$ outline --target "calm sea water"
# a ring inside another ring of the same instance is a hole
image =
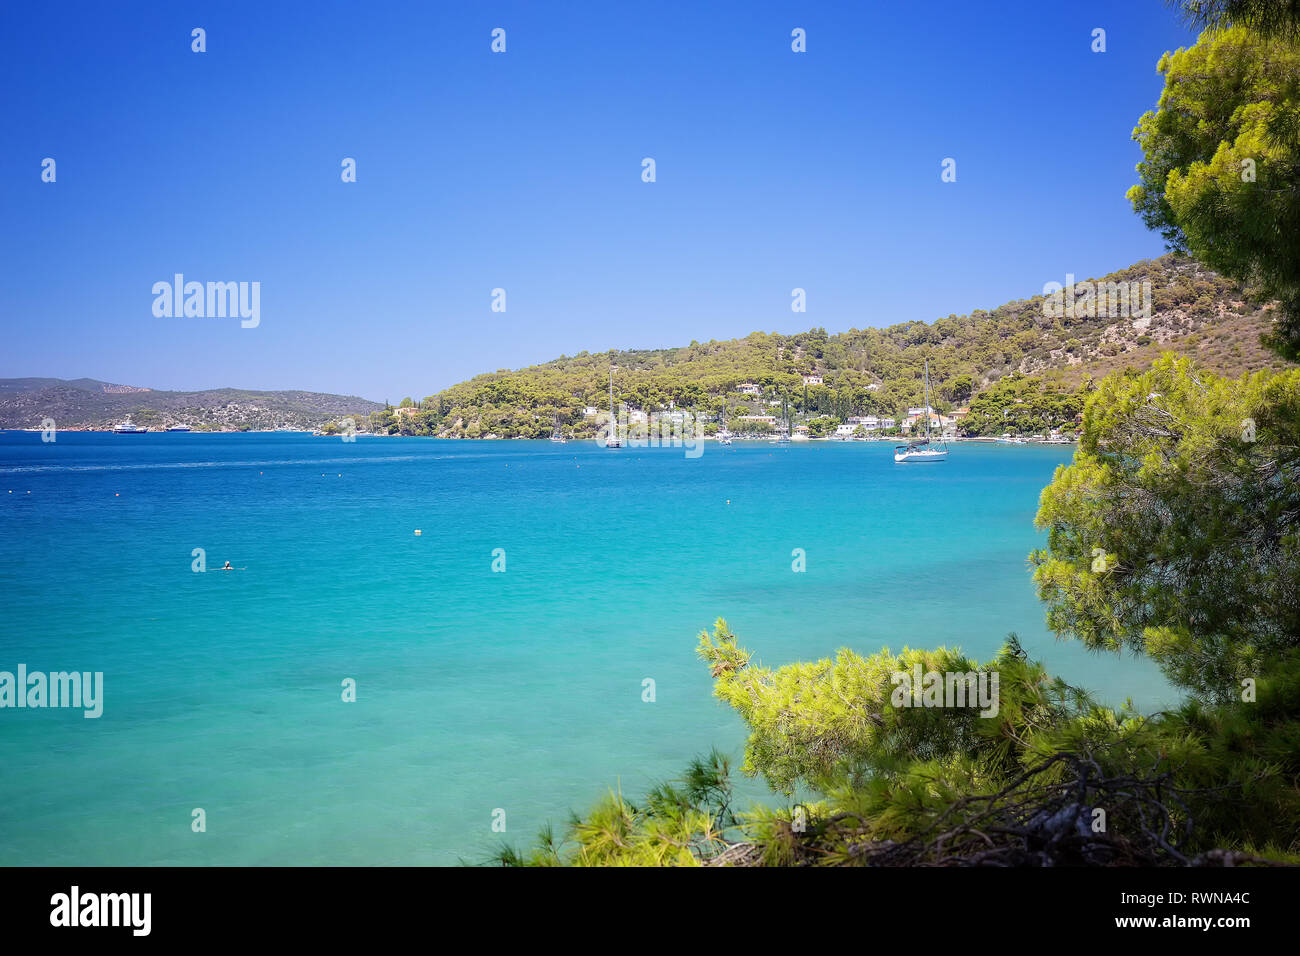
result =
[[[506,810],[507,839],[523,845],[546,820],[559,824],[611,787],[636,796],[714,744],[740,758],[743,725],[712,697],[708,672],[694,654],[697,632],[724,616],[759,660],[772,665],[831,655],[839,648],[959,646],[978,659],[992,655],[1010,630],[1056,672],[1116,703],[1127,697],[1151,710],[1176,698],[1149,662],[1095,656],[1047,634],[1024,559],[1041,540],[1031,525],[1040,491],[1071,448],[957,446],[946,463],[897,467],[884,443],[710,446],[694,461],[673,449],[604,451],[590,443],[478,442],[361,438],[352,443],[300,435],[127,435],[62,433],[49,445],[33,433],[0,433],[0,669],[104,671],[104,716],[90,721],[74,710],[0,710],[0,864],[440,864],[482,860],[502,838],[491,830],[493,810]],[[192,572],[192,549],[205,548],[209,573]],[[206,810],[207,833],[191,832],[191,810]],[[357,702],[341,702],[343,679],[357,681]],[[807,572],[791,572],[794,548],[806,551]],[[643,679],[655,680],[656,702],[642,702]],[[491,571],[496,548],[505,549],[506,573]],[[216,574],[224,560],[248,570]]]

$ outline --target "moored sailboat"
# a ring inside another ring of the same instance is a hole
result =
[[[622,443],[618,436],[617,418],[614,403],[612,375],[613,370],[612,366],[609,373],[609,392],[610,414],[609,431],[605,439],[605,448],[622,448]]]
[[[895,447],[894,458],[895,463],[918,462],[933,462],[945,460],[948,453],[946,444],[941,441],[932,445],[930,433],[930,420],[932,412],[930,404],[927,359],[924,370],[925,398],[924,416],[925,420],[925,438]]]

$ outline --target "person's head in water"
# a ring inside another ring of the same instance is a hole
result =
[[[223,566],[223,569],[233,569],[231,562],[227,560]]]

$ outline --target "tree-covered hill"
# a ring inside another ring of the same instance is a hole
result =
[[[54,420],[58,428],[108,428],[129,416],[137,425],[160,428],[186,423],[197,430],[271,429],[280,427],[311,429],[350,415],[359,420],[383,405],[359,397],[300,391],[261,391],[229,388],[192,392],[170,391],[112,384],[90,379],[0,379],[0,428],[38,428],[46,418]]]
[[[715,415],[726,409],[729,421],[746,414],[770,414],[786,396],[799,420],[829,417],[840,421],[859,414],[899,415],[923,403],[922,364],[929,360],[934,406],[942,412],[996,397],[1015,381],[1013,405],[1026,389],[1057,399],[1078,394],[1087,381],[1123,367],[1146,367],[1163,350],[1193,356],[1201,367],[1226,374],[1280,367],[1280,359],[1260,344],[1276,306],[1255,300],[1237,285],[1188,259],[1167,255],[1094,280],[1097,284],[1150,282],[1150,316],[1066,314],[1057,316],[1042,294],[965,315],[829,334],[819,328],[791,335],[756,332],[742,339],[690,343],[682,348],[581,353],[531,367],[483,374],[417,402],[403,400],[409,410],[379,413],[371,419],[377,430],[451,437],[544,437],[557,419],[568,436],[594,435],[596,423],[584,408],[608,409],[608,372],[615,366],[615,400],[646,411],[675,407]],[[1017,425],[1016,418],[985,416],[988,430]],[[741,395],[736,387],[747,382],[761,386],[761,395]],[[804,376],[819,376],[823,383],[805,384]],[[1043,427],[1025,419],[1022,428]]]

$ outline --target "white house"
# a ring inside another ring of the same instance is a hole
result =
[[[759,385],[752,383],[742,383],[737,387],[739,391],[745,394],[755,395],[759,395],[761,391],[761,387]]]
[[[823,384],[823,379],[820,375],[812,374],[804,375],[802,377],[804,385],[818,385]]]
[[[583,413],[585,417],[594,417],[600,412],[596,407],[588,405],[584,409]]]
[[[935,413],[928,415],[931,428],[938,428],[954,424],[954,419]],[[909,428],[913,426],[923,427],[926,416],[924,413],[918,413],[910,416],[904,423],[904,428]]]

